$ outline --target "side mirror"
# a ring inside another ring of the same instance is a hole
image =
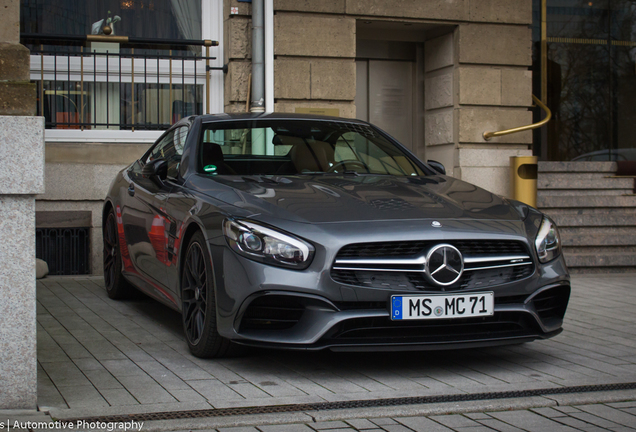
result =
[[[433,160],[428,160],[427,162],[433,169],[437,171],[443,175],[446,175],[446,171],[444,165],[441,163],[437,161]]]
[[[167,177],[168,168],[168,164],[165,159],[159,158],[147,162],[142,169],[142,174],[150,179],[156,183],[160,186],[163,186],[163,182]]]

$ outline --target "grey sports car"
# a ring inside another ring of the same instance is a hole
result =
[[[140,159],[116,175],[103,208],[104,265],[105,284],[110,298],[124,298],[133,286],[182,313],[184,330],[191,352],[200,358],[229,355],[242,345],[312,350],[416,350],[498,345],[552,337],[560,332],[571,289],[556,224],[538,210],[445,175],[444,166],[435,162],[424,163],[380,129],[360,120],[287,114],[222,114],[189,117],[170,127]]]

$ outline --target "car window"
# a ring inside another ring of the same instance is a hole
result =
[[[351,131],[342,134],[337,140],[334,151],[334,155],[335,163],[346,167],[348,165],[352,166],[359,165],[365,166],[368,171],[381,174],[400,175],[421,175],[421,170],[408,158],[400,152],[395,151],[395,147],[388,147],[379,142],[374,142],[369,135],[364,135]]]
[[[198,170],[209,175],[255,175],[335,174],[350,173],[407,176],[425,175],[423,171],[411,157],[369,125],[335,121],[303,120],[260,120],[256,121],[235,121],[227,123],[213,123],[205,124],[198,152]]]
[[[182,126],[167,133],[155,146],[145,162],[160,158],[165,159],[168,163],[168,177],[173,178],[177,178],[179,170],[179,166],[183,152],[188,130],[188,126]]]

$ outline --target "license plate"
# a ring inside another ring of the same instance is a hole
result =
[[[391,296],[391,320],[397,320],[445,319],[454,318],[460,318],[480,316],[492,316],[494,313],[494,296],[493,292],[488,292],[484,293],[476,293],[457,295],[428,295],[406,296]]]

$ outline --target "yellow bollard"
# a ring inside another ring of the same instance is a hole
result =
[[[510,161],[511,189],[511,198],[522,202],[534,207],[536,207],[537,199],[537,167],[538,157],[534,156],[511,156]]]

